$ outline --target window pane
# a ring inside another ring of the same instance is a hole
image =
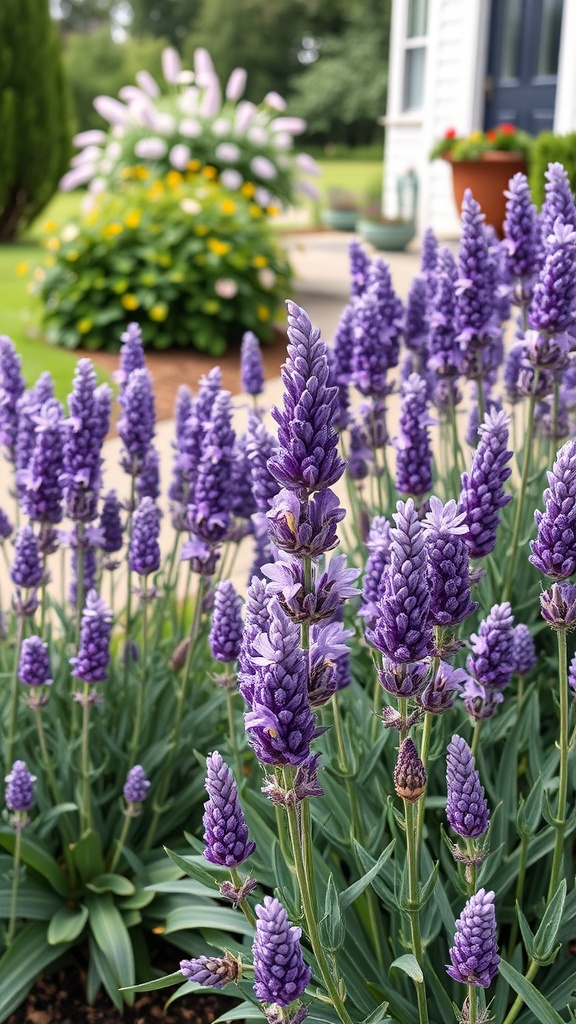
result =
[[[501,54],[500,59],[500,77],[507,78],[518,78],[520,70],[520,36],[522,0],[505,0],[506,4],[502,24]]]
[[[556,76],[558,69],[558,61],[562,14],[562,0],[543,0],[542,9],[542,17],[539,48],[537,74],[544,76]]]
[[[428,4],[427,0],[408,0],[408,8],[407,35],[408,38],[423,36],[427,35],[427,12]]]
[[[425,57],[426,47],[415,47],[405,51],[404,101],[403,110],[412,110],[422,108],[424,89]]]

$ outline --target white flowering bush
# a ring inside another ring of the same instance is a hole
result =
[[[94,102],[97,111],[110,125],[108,131],[93,130],[79,133],[74,140],[80,151],[72,160],[72,169],[62,178],[61,187],[67,190],[86,184],[91,194],[115,187],[138,164],[149,168],[155,177],[161,177],[172,169],[184,173],[192,163],[214,168],[225,188],[235,191],[247,183],[254,187],[254,200],[264,209],[293,202],[300,188],[316,194],[310,183],[296,181],[300,173],[315,176],[320,172],[310,156],[292,153],[294,138],[305,130],[306,124],[302,119],[283,115],[287,104],[277,93],[268,93],[258,106],[242,98],[246,80],[246,71],[240,67],[233,71],[224,89],[224,96],[209,54],[204,48],[195,50],[194,71],[182,70],[177,52],[168,47],[163,54],[163,70],[167,92],[162,92],[157,82],[147,71],[138,72],[136,85],[125,86],[120,91],[120,99],[98,96]]]

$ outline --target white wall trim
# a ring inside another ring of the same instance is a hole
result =
[[[570,133],[576,129],[576,62],[575,57],[576,27],[576,0],[564,0],[562,21],[554,122],[554,132],[561,134]]]

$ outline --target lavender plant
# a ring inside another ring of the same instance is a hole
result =
[[[574,439],[550,459],[552,438],[535,415],[536,401],[570,389],[575,296],[568,281],[573,242],[570,222],[556,223],[533,264],[534,219],[524,181],[510,189],[508,264],[469,196],[458,272],[428,234],[425,265],[405,316],[385,265],[352,248],[352,294],[331,354],[304,310],[290,301],[283,401],[271,412],[277,435],[270,434],[252,352],[245,386],[260,402],[249,418],[246,444],[234,437],[232,400],[213,371],[195,396],[183,391],[178,401],[174,472],[169,494],[174,538],[165,564],[157,554],[157,499],[135,493],[130,543],[115,551],[120,511],[108,495],[103,513],[100,446],[90,444],[81,535],[96,551],[95,587],[70,623],[50,596],[42,622],[36,605],[54,554],[38,549],[39,520],[20,527],[12,573],[16,597],[9,624],[16,643],[0,652],[13,684],[2,714],[10,751],[6,773],[35,772],[35,808],[23,807],[25,831],[8,814],[0,842],[17,869],[0,877],[0,911],[6,927],[0,1019],[16,1006],[37,970],[86,940],[92,953],[90,996],[101,982],[118,1005],[138,991],[175,985],[178,997],[227,987],[240,1000],[233,1017],[296,1024],[307,1018],[332,1024],[412,1024],[568,1021],[575,1011],[571,945],[575,927],[573,774],[574,672],[570,642],[576,619],[576,532],[573,528]],[[127,609],[114,607],[113,619],[99,590],[110,553],[126,558],[141,592],[132,605],[126,648],[120,642]],[[135,926],[162,928],[181,949],[172,974],[160,979],[131,952],[130,933]],[[502,330],[514,273],[525,315],[501,395]],[[473,455],[465,448],[459,384],[465,374],[477,381],[479,442]],[[229,568],[239,545],[256,544],[259,554],[243,603]],[[137,358],[123,370],[122,403],[144,371]],[[399,371],[403,335],[419,376]],[[134,749],[131,712],[140,698],[142,729]],[[439,431],[429,440],[428,400],[438,409]],[[343,386],[369,400],[360,410],[353,394],[343,417]],[[127,504],[136,463],[124,456]],[[79,370],[87,401],[95,402],[89,374]],[[400,423],[391,420],[402,379],[403,398]],[[69,710],[78,692],[84,721]],[[188,562],[189,591],[177,568]],[[78,545],[77,529],[58,543]],[[341,505],[345,474],[349,501]]]

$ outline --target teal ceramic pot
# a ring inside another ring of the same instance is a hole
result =
[[[356,229],[357,211],[351,210],[325,209],[321,211],[321,220],[324,226],[332,230],[352,232]]]
[[[356,228],[363,240],[371,244],[377,249],[383,251],[402,251],[416,235],[416,226],[414,222],[397,222],[381,223],[360,218],[357,222]]]

